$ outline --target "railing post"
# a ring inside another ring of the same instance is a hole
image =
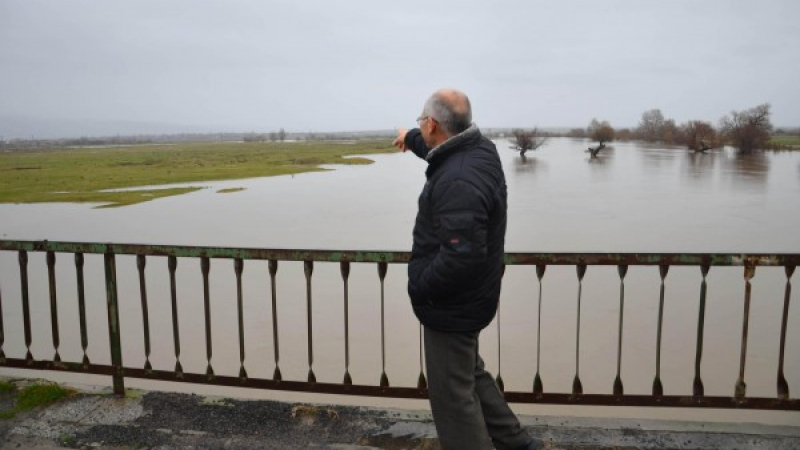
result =
[[[271,284],[272,314],[273,328],[273,335],[274,355],[275,367],[273,375],[273,381],[282,381],[282,375],[279,366],[280,355],[279,352],[279,337],[278,328],[277,305],[276,275],[278,268],[278,260],[269,260],[268,264],[268,268],[270,276]]]
[[[742,335],[742,339],[740,357],[740,367],[739,376],[735,385],[735,397],[739,400],[744,400],[746,393],[746,384],[744,380],[747,348],[749,321],[749,314],[751,299],[751,292],[752,288],[751,281],[755,273],[755,266],[749,265],[745,265],[744,271],[745,287],[745,296]]]
[[[386,371],[386,356],[385,333],[385,306],[384,283],[388,268],[388,264],[385,262],[378,262],[378,270],[381,290],[381,302],[380,300],[381,308],[381,348],[382,370],[380,381],[380,387],[389,387],[389,380]]]
[[[50,304],[52,339],[52,341],[55,352],[53,359],[54,366],[59,366],[61,361],[59,351],[60,341],[57,304],[57,297],[55,269],[56,257],[54,251],[48,251],[46,254],[46,261],[48,269],[48,279]]]
[[[795,270],[795,266],[791,266],[787,265],[785,268],[786,280],[783,312],[781,326],[779,350],[779,362],[777,378],[777,393],[779,399],[789,399],[789,387],[784,375],[784,363],[785,349],[786,333],[789,311],[791,292],[791,278]]]
[[[352,385],[352,378],[349,372],[349,291],[348,282],[350,271],[350,261],[340,261],[340,272],[343,280],[344,290],[344,321],[345,343],[345,372],[343,380],[343,385]]]
[[[143,324],[143,332],[145,355],[145,361],[144,370],[149,372],[152,371],[152,366],[149,358],[151,351],[150,338],[149,317],[146,282],[145,272],[146,262],[146,256],[140,253],[137,257],[137,266],[139,278],[139,285],[141,305]]]
[[[702,278],[700,296],[698,323],[697,331],[695,363],[695,374],[693,382],[693,397],[698,398],[704,396],[704,386],[701,375],[701,364],[703,352],[703,344],[705,311],[706,307],[707,285],[706,277],[707,277],[710,267],[707,263],[700,266]]]
[[[234,268],[236,277],[237,299],[238,325],[239,344],[240,364],[239,378],[243,382],[247,380],[248,376],[244,366],[245,354],[245,345],[243,313],[243,294],[242,283],[243,261],[240,257],[234,260]]]
[[[652,393],[653,396],[659,397],[663,396],[663,387],[660,375],[661,362],[662,330],[664,306],[665,292],[665,279],[669,269],[669,265],[660,265],[659,268],[660,279],[661,279],[660,285],[659,306],[657,331],[656,364],[656,374],[653,382]]]
[[[18,258],[20,270],[20,278],[21,296],[23,315],[23,323],[25,344],[27,349],[25,358],[28,365],[32,364],[34,360],[31,350],[32,337],[31,328],[31,322],[29,302],[29,296],[28,273],[27,269],[28,261],[28,255],[26,250],[20,250],[18,254]]]
[[[537,335],[536,373],[534,378],[533,389],[534,394],[543,394],[543,383],[540,374],[541,339],[541,328],[542,284],[542,279],[545,273],[546,265],[541,264],[536,266],[536,272],[538,280],[539,290],[538,295]]]
[[[119,319],[115,256],[110,247],[104,255],[105,269],[107,306],[110,350],[113,373],[113,390],[116,395],[124,395],[124,375],[122,359]]]
[[[581,310],[582,281],[585,275],[587,266],[585,264],[581,263],[576,266],[576,268],[579,286],[578,287],[577,308],[576,331],[576,362],[575,360],[576,370],[573,382],[572,394],[574,395],[583,394],[583,390],[581,381],[579,375],[580,347]]]
[[[84,276],[84,253],[76,253],[74,259],[75,257],[77,293],[79,312],[79,321],[81,341],[81,345],[83,352],[83,357],[82,362],[84,369],[89,369],[90,361],[87,354],[88,340],[86,325],[85,289]]]
[[[4,344],[3,313],[2,304],[2,289],[0,285],[0,363],[5,363],[6,360],[3,348]]]
[[[211,325],[210,302],[210,288],[209,284],[210,262],[209,257],[205,256],[201,258],[201,270],[203,281],[203,290],[205,322],[204,321],[205,329],[207,364],[206,374],[209,379],[213,379],[215,375],[211,364],[212,354],[212,338]]]
[[[497,375],[495,380],[497,385],[501,392],[504,392],[504,381],[501,374],[501,327],[500,308],[500,304],[498,303],[496,314],[497,332],[497,356],[498,366]],[[501,267],[501,281],[504,276],[506,270],[506,266],[504,263]]]
[[[308,359],[309,369],[307,379],[307,383],[316,383],[316,377],[313,371],[313,334],[312,311],[312,290],[311,279],[313,271],[313,260],[306,260],[304,263],[304,271],[306,279],[307,299],[307,325],[308,347]]]
[[[620,307],[618,333],[618,347],[617,372],[613,387],[613,391],[614,395],[619,396],[623,395],[624,392],[621,377],[621,363],[622,351],[623,329],[624,307],[624,277],[626,276],[628,267],[627,265],[618,265],[618,272],[620,279]]]

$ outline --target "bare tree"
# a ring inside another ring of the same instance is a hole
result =
[[[680,130],[673,119],[664,119],[660,132],[660,140],[667,144],[674,144],[680,141],[680,137],[681,133]]]
[[[510,146],[513,149],[520,152],[520,156],[524,157],[526,152],[535,150],[542,146],[548,139],[536,127],[531,130],[515,129],[512,132],[514,136],[514,145]]]
[[[661,141],[665,123],[664,117],[660,109],[653,109],[644,112],[642,115],[641,120],[636,130],[638,137],[645,141],[652,142]]]
[[[571,128],[567,134],[567,137],[578,138],[585,138],[586,136],[586,130],[583,128]]]
[[[282,142],[284,141],[286,137],[286,133],[284,129],[285,128],[280,128],[280,129],[277,134],[278,140]]]
[[[717,140],[716,131],[711,124],[703,121],[694,120],[688,122],[681,127],[681,139],[688,149],[698,152],[704,152],[717,146]]]
[[[763,149],[768,145],[773,127],[770,120],[770,105],[766,103],[741,112],[737,111],[732,111],[730,116],[723,117],[720,122],[720,129],[725,138],[735,147],[744,152],[750,152],[757,149]]]
[[[614,130],[607,121],[599,121],[594,117],[587,128],[587,133],[592,140],[598,142],[597,147],[589,147],[588,152],[590,152],[592,158],[596,157],[599,152],[605,147],[605,143],[614,140]]]

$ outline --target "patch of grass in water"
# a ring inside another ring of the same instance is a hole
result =
[[[242,187],[236,187],[234,188],[226,188],[218,190],[217,193],[225,194],[226,193],[232,193],[242,191],[246,189]]]

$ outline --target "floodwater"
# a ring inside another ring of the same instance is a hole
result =
[[[585,151],[589,141],[557,138],[524,159],[510,149],[508,141],[497,140],[509,187],[508,251],[553,252],[651,252],[800,253],[800,153],[760,153],[742,156],[727,148],[703,154],[637,143],[615,143],[592,160]],[[329,172],[207,183],[202,191],[122,208],[98,209],[78,204],[0,205],[0,238],[8,239],[316,249],[409,251],[417,197],[424,182],[425,163],[409,153],[376,155],[371,166],[335,166]],[[539,344],[540,370],[546,392],[569,392],[576,367],[578,285],[574,267],[549,267],[542,282],[541,342],[537,343],[539,284],[533,267],[508,267],[501,300],[499,345],[497,320],[481,334],[482,352],[492,373],[500,368],[507,390],[531,390]],[[589,267],[582,287],[579,371],[585,393],[611,393],[616,372],[621,283],[615,267]],[[713,268],[709,274],[702,371],[707,395],[733,395],[739,364],[744,298],[743,268]],[[654,376],[660,281],[657,267],[631,267],[624,281],[625,296],[621,372],[626,394],[649,394]],[[661,374],[666,394],[691,395],[701,279],[699,268],[672,267],[666,279]],[[759,268],[754,279],[745,378],[749,396],[774,396],[780,326],[786,278],[782,268]],[[380,285],[375,264],[354,264],[350,276],[350,372],[356,384],[378,384],[382,370]],[[338,264],[316,263],[313,276],[314,370],[318,381],[339,383],[344,375],[344,323],[343,290]],[[385,323],[386,371],[392,385],[414,386],[419,372],[419,328],[407,303],[405,265],[390,265],[385,284]],[[305,279],[301,263],[280,263],[277,277],[280,363],[284,379],[305,380],[308,369]],[[243,274],[245,366],[250,377],[270,378],[275,365],[267,262],[246,262]],[[235,276],[231,260],[214,260],[211,265],[212,366],[218,375],[237,375],[239,370]],[[179,259],[177,272],[181,362],[186,371],[204,373],[207,366],[200,261]],[[150,360],[156,369],[171,370],[175,364],[166,258],[150,257],[147,266],[148,300],[153,347]],[[142,367],[145,361],[140,297],[134,257],[117,259],[125,366]],[[81,360],[74,266],[71,255],[58,255],[57,266],[61,359]],[[102,257],[86,256],[89,358],[96,363],[109,363]],[[5,316],[5,353],[11,357],[24,357],[18,266],[14,252],[0,252],[0,288]],[[53,355],[44,255],[31,253],[29,266],[34,333],[32,349],[35,358],[50,359]],[[800,392],[800,311],[795,288],[789,315],[785,372],[793,398]],[[800,424],[799,414],[725,412],[715,417]],[[535,407],[532,412],[573,413],[569,407]],[[241,186],[246,190],[222,195],[216,190]]]

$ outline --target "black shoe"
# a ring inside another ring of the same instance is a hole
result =
[[[540,441],[538,439],[534,438],[527,444],[523,446],[518,448],[518,450],[539,450],[544,448]]]

